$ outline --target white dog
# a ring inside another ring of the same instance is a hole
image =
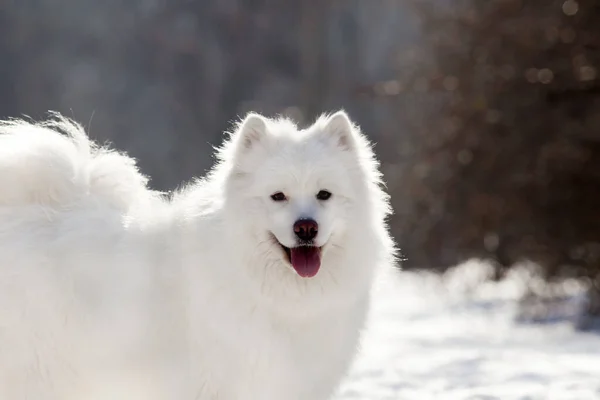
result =
[[[0,123],[0,400],[170,399],[183,400],[320,400],[330,398],[353,358],[368,307],[371,284],[376,270],[393,263],[394,247],[385,223],[389,209],[370,144],[344,112],[338,112],[301,131],[289,119],[272,120],[252,113],[242,121],[220,151],[218,163],[208,176],[168,198],[147,189],[146,181],[128,156],[92,145],[80,126],[57,115],[44,123],[34,124],[18,120]]]

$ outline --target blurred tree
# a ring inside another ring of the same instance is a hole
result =
[[[403,177],[406,196],[416,196],[413,207],[398,207],[397,224],[408,266],[434,265],[443,268],[471,256],[490,257],[498,261],[499,276],[506,266],[527,258],[542,263],[549,278],[559,275],[586,276],[600,291],[600,86],[598,78],[600,63],[600,4],[594,0],[467,0],[454,2],[452,8],[441,8],[436,0],[417,0],[412,3],[421,18],[426,43],[432,46],[428,56],[417,58],[418,69],[413,78],[403,85],[421,86],[439,98],[439,108],[435,110],[435,118],[420,119],[412,125],[416,133],[411,139],[415,162]]]

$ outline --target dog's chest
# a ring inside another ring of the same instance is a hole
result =
[[[343,337],[339,329],[325,329],[325,325],[292,331],[286,331],[274,330],[271,336],[266,336],[260,340],[260,345],[249,351],[246,355],[246,366],[242,372],[241,376],[246,376],[240,381],[242,393],[256,393],[252,398],[271,399],[312,399],[317,400],[321,397],[315,397],[315,393],[326,392],[328,387],[334,384],[337,376],[343,372],[349,354],[352,350],[347,337]]]
[[[252,320],[246,320],[237,338],[228,335],[227,340],[210,347],[209,352],[202,355],[217,362],[211,363],[203,363],[209,375],[201,384],[208,392],[211,379],[216,385],[211,391],[220,398],[235,400],[247,399],[278,400],[284,399],[289,400],[303,399],[320,400],[328,397],[339,379],[344,373],[355,351],[359,328],[356,318],[348,316],[322,317],[309,322],[298,324],[285,324],[267,317],[255,315]],[[220,341],[213,341],[214,345]]]

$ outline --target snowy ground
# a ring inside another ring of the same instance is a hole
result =
[[[522,399],[577,400],[600,399],[600,335],[575,331],[567,318],[545,324],[521,323],[515,322],[518,311],[517,301],[524,288],[522,281],[514,276],[500,283],[477,284],[485,273],[485,265],[471,263],[460,267],[442,280],[434,276],[403,272],[385,280],[378,291],[369,329],[364,342],[362,351],[351,374],[343,385],[336,400],[443,399],[501,400]]]

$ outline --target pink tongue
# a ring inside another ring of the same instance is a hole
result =
[[[301,277],[312,277],[316,275],[320,267],[321,261],[320,256],[321,256],[319,248],[314,246],[302,246],[290,249],[292,266]]]

